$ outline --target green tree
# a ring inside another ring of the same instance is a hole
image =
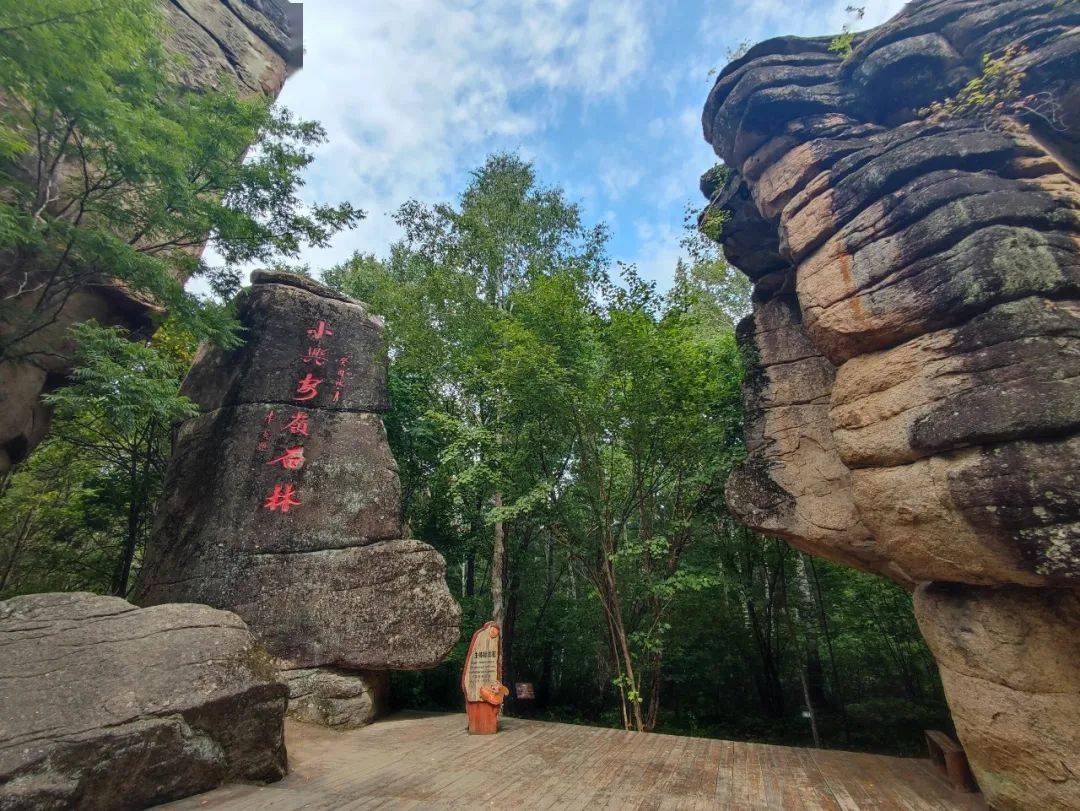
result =
[[[165,473],[174,422],[197,413],[193,404],[178,394],[179,383],[191,359],[193,340],[174,324],[159,331],[153,342],[133,342],[122,329],[101,327],[90,321],[71,328],[77,364],[72,383],[46,396],[56,413],[52,434],[40,451],[14,474],[2,497],[5,531],[1,590],[39,590],[43,587],[86,588],[123,596],[128,592],[133,567],[148,536]]]
[[[485,560],[492,584],[491,611],[503,625],[509,673],[515,673],[516,626],[534,582],[529,572],[542,561],[545,591],[532,627],[548,612],[564,576],[592,585],[598,624],[631,726],[653,726],[658,715],[664,641],[671,632],[664,615],[681,593],[708,586],[709,574],[683,563],[684,550],[699,537],[699,515],[716,505],[728,461],[739,447],[738,366],[731,326],[739,295],[721,304],[725,267],[715,255],[700,256],[671,297],[661,297],[628,268],[620,285],[608,279],[602,228],[586,228],[559,191],[538,187],[531,167],[512,156],[496,155],[477,171],[456,206],[405,205],[397,215],[406,235],[386,263],[363,255],[326,274],[326,280],[369,302],[389,320],[393,409],[388,426],[403,472],[410,515],[416,528],[463,564],[463,594],[472,597],[477,559]]]
[[[210,270],[198,257],[210,237],[228,265],[296,256],[303,244],[325,245],[334,233],[355,223],[363,215],[349,204],[307,206],[300,201],[301,171],[313,159],[311,148],[326,137],[317,123],[299,120],[260,97],[243,98],[228,84],[187,93],[177,82],[178,64],[161,45],[165,38],[163,18],[155,0],[28,0],[1,4],[0,93],[0,253],[5,267],[0,283],[0,359],[31,359],[39,348],[34,338],[54,324],[74,293],[91,285],[117,283],[132,295],[160,304],[197,336],[224,342],[236,341],[228,313],[184,291],[184,280],[202,273],[226,293],[237,285],[236,271]]]
[[[411,200],[395,216],[405,238],[392,251],[388,266],[362,255],[326,275],[327,280],[364,299],[388,318],[393,368],[391,390],[402,416],[395,416],[390,432],[398,438],[406,469],[433,474],[437,486],[428,481],[424,489],[452,512],[451,524],[468,528],[467,577],[471,586],[481,532],[490,533],[491,614],[497,623],[506,625],[508,537],[542,501],[559,461],[553,456],[522,453],[522,426],[513,425],[507,391],[515,367],[509,342],[519,326],[512,311],[519,294],[554,279],[577,290],[594,284],[602,269],[604,229],[583,227],[577,207],[567,202],[561,190],[539,186],[531,166],[513,155],[496,154],[475,172],[456,205],[425,205]],[[422,448],[436,455],[414,460],[410,451]],[[417,493],[407,479],[406,493]],[[510,538],[512,545],[528,536]]]

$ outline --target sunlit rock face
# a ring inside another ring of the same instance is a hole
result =
[[[364,712],[378,711],[381,681],[365,672],[425,668],[439,663],[458,638],[459,610],[445,583],[445,560],[432,546],[404,537],[399,481],[380,415],[388,409],[386,356],[381,322],[362,305],[306,278],[288,274],[258,273],[237,302],[237,316],[244,328],[245,345],[235,350],[203,347],[181,390],[198,404],[202,413],[180,425],[165,485],[165,494],[137,590],[139,603],[194,602],[235,611],[289,673],[289,685],[309,704],[340,699],[340,712],[326,714],[328,724],[355,725]],[[310,669],[334,668],[321,676]]]
[[[1080,36],[1080,6],[1055,0],[933,0],[911,3],[891,21],[856,38],[849,58],[829,51],[830,39],[780,38],[761,43],[722,70],[704,108],[703,133],[730,171],[723,183],[702,180],[712,214],[726,213],[721,240],[728,258],[755,282],[753,313],[738,328],[749,365],[746,388],[748,463],[728,480],[728,504],[747,524],[807,551],[911,584],[939,581],[969,610],[1028,612],[1032,632],[1065,645],[1078,632],[1076,612],[1039,607],[1080,586],[1080,182]],[[1017,731],[965,721],[988,711],[969,679],[1009,686],[1011,705],[1034,713],[1045,687],[1015,672],[1039,668],[1036,655],[1017,650],[1007,678],[993,656],[962,678],[945,673],[961,651],[978,660],[984,643],[956,629],[962,611],[923,597],[918,618],[940,663],[959,731],[983,788],[997,807],[1019,807],[1019,791],[1032,790],[1047,806],[1080,807],[1080,773],[1074,762],[1035,786],[1033,762],[1052,762],[1061,748],[1037,752],[1040,740],[1075,741],[1079,656],[1061,663],[1062,678],[1072,685],[1055,699],[1072,708],[1044,720],[1052,729],[1016,747],[1017,758],[989,756]],[[1024,71],[1019,93],[1039,114],[999,116],[990,121],[920,116],[919,109],[954,95],[981,71],[984,54],[998,55],[1009,45],[1021,46],[1012,64]]]
[[[181,55],[180,78],[184,85],[195,89],[230,84],[244,94],[262,94],[275,99],[289,74],[299,67],[302,57],[302,14],[300,4],[291,4],[285,0],[161,0],[169,51]],[[152,331],[152,318],[162,312],[154,302],[114,283],[104,273],[99,284],[76,290],[56,313],[55,318],[19,344],[19,357],[0,363],[0,475],[29,454],[48,431],[51,411],[41,400],[41,394],[63,385],[71,371],[71,346],[66,334],[71,325],[93,319],[102,324],[124,326],[138,338]],[[10,258],[0,254],[0,293],[11,308],[31,310],[37,305],[40,291],[34,279],[11,273]],[[0,322],[0,338],[6,327]]]

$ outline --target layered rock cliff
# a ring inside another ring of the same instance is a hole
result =
[[[194,89],[216,85],[227,77],[242,91],[276,97],[288,75],[302,63],[302,5],[281,0],[161,0],[169,36],[167,47],[182,56],[182,81]],[[72,324],[93,319],[102,324],[124,326],[138,335],[151,329],[150,316],[158,309],[152,301],[134,295],[121,285],[84,286],[70,295],[50,321],[20,343],[18,357],[0,362],[0,475],[29,454],[48,430],[50,410],[41,400],[41,394],[62,385],[71,371],[67,330]],[[38,303],[39,292],[30,284],[31,292],[18,296],[20,279],[9,278],[0,256],[0,288],[11,307],[33,309]]]
[[[399,481],[380,415],[388,409],[386,352],[380,320],[358,303],[309,279],[291,274],[260,272],[237,300],[237,317],[245,331],[245,345],[232,351],[205,346],[180,390],[199,405],[202,413],[180,426],[165,484],[165,493],[135,595],[139,604],[200,603],[236,612],[284,669],[294,701],[289,710],[329,725],[357,725],[377,714],[387,671],[430,667],[440,662],[457,639],[460,610],[446,587],[444,558],[430,546],[404,537]]]
[[[754,280],[753,314],[738,329],[750,365],[746,388],[748,462],[728,480],[728,503],[747,524],[807,551],[915,585],[918,619],[940,665],[951,709],[981,786],[996,807],[1080,807],[1080,656],[1067,656],[1079,631],[1075,589],[1080,585],[1080,156],[1080,5],[1052,0],[925,0],[910,4],[890,22],[856,37],[847,58],[829,50],[830,39],[779,38],[758,45],[722,70],[704,108],[703,132],[728,169],[722,184],[703,179],[710,217],[724,217],[721,241],[729,260]],[[1018,83],[989,114],[954,104],[942,115],[925,112],[934,102],[964,98],[964,85],[981,75],[984,55],[999,59]]]

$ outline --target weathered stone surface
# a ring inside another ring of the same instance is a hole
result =
[[[136,592],[139,603],[198,602],[235,611],[286,669],[331,667],[357,671],[424,668],[439,663],[457,639],[460,613],[446,586],[444,559],[427,544],[403,538],[400,485],[379,412],[387,408],[386,355],[380,320],[368,314],[364,306],[309,279],[286,274],[257,273],[236,310],[247,342],[229,353],[213,350],[202,353],[181,388],[201,405],[203,413],[179,426],[157,524]],[[343,718],[360,718],[359,693],[339,709]],[[322,380],[311,397],[297,385],[309,376]]]
[[[873,540],[860,519],[853,501],[849,469],[842,463],[829,429],[829,396],[835,368],[817,352],[803,332],[795,303],[788,297],[777,296],[755,308],[755,314],[740,324],[739,333],[745,344],[748,335],[756,336],[744,396],[747,448],[756,461],[733,473],[726,486],[728,502],[743,520],[775,536],[782,537],[802,549],[827,558],[875,570],[887,563],[874,550]]]
[[[192,88],[206,88],[229,80],[242,92],[276,97],[288,75],[302,62],[302,15],[300,3],[290,4],[284,0],[160,0],[168,36],[165,46],[182,57],[181,82]],[[72,348],[66,332],[71,325],[92,319],[102,324],[127,327],[136,339],[145,335],[153,315],[160,313],[160,307],[103,276],[97,286],[88,285],[67,297],[52,321],[19,344],[19,356],[0,363],[0,475],[27,456],[45,435],[52,411],[41,402],[41,395],[63,384],[71,370]],[[0,254],[0,293],[6,300],[11,324],[18,320],[20,313],[30,313],[38,304],[38,292],[19,294],[18,290],[27,280],[3,266],[10,258]],[[0,338],[12,325],[0,322]]]
[[[977,448],[924,458],[910,464],[888,467],[861,468],[852,472],[853,497],[859,515],[875,541],[876,549],[913,581],[942,580],[982,584],[1009,583],[1035,585],[1048,583],[1047,568],[1039,563],[1053,558],[1054,545],[1047,542],[1040,546],[1040,528],[1069,530],[1054,523],[1050,512],[1043,518],[1029,513],[1029,522],[1015,528],[1006,524],[993,495],[1016,485],[1016,479],[1031,481],[1024,493],[1046,489],[1052,500],[1063,483],[1061,466],[1042,467],[1044,444],[1012,443],[991,449]],[[994,454],[1008,447],[1019,466],[1011,471],[993,462]],[[1056,450],[1069,457],[1079,449],[1074,445]],[[1029,509],[1040,514],[1040,498],[1029,503]],[[1035,530],[1035,538],[1027,539],[1025,531]]]
[[[959,327],[928,333],[894,348],[856,357],[840,366],[831,396],[830,423],[842,460],[850,467],[895,466],[932,454],[972,445],[1050,434],[1069,433],[1080,430],[1080,399],[1077,395],[1077,380],[1080,376],[1080,303],[1031,298],[995,306]]]
[[[730,175],[709,203],[729,213],[722,238],[727,256],[757,282],[754,318],[739,331],[755,365],[747,385],[749,464],[729,485],[731,506],[752,525],[832,557],[905,579],[1052,584],[1080,577],[1069,491],[1072,444],[1060,441],[1080,429],[1076,298],[1080,288],[1080,187],[1075,179],[1077,133],[1017,119],[992,128],[979,121],[919,119],[916,108],[954,92],[980,70],[982,56],[1015,40],[1025,42],[1026,90],[1060,100],[1070,93],[1080,44],[1066,33],[1077,12],[1042,0],[1004,4],[931,0],[911,4],[891,22],[859,37],[848,61],[829,54],[826,40],[783,38],[756,46],[721,72],[703,113],[704,133],[727,164]],[[1038,498],[1022,519],[1015,504],[1007,519],[960,487],[1000,500],[1005,483],[1056,495]],[[1042,465],[1030,442],[1055,442],[1053,466]],[[1006,448],[1014,470],[1000,469]]]
[[[727,482],[727,503],[747,524],[806,550],[910,583],[933,581],[964,585],[990,613],[1000,592],[1002,604],[1038,626],[1041,596],[1080,586],[1080,181],[1079,10],[1055,0],[915,0],[888,23],[855,37],[849,59],[828,52],[829,39],[780,38],[759,44],[721,71],[703,111],[703,132],[729,170],[726,182],[709,193],[709,213],[726,212],[721,241],[728,259],[754,280],[753,313],[738,329],[749,365],[745,387],[747,462]],[[1077,769],[1059,768],[1063,727],[1050,726],[1045,745],[1018,725],[992,717],[997,687],[975,687],[943,670],[952,707],[969,706],[966,741],[980,724],[992,725],[996,744],[968,749],[994,807],[1015,807],[1028,785],[1035,805],[1075,807]],[[984,54],[999,55],[1008,45],[1021,45],[1022,90],[1051,115],[1001,115],[997,121],[921,117],[918,109],[954,94],[981,71]],[[1000,696],[1004,714],[1031,721],[1051,708],[1076,722],[1076,690],[1050,699],[1024,687]],[[1033,674],[1041,665],[1035,648],[1017,651],[1011,668]],[[985,684],[1005,684],[1002,659],[987,656]],[[1075,611],[1062,615],[1058,633],[1079,632]],[[934,621],[943,632],[958,632],[959,612]]]
[[[208,344],[203,346],[181,390],[205,411],[243,403],[305,405],[335,411],[386,412],[388,405],[381,319],[370,315],[359,302],[349,301],[310,279],[289,274],[260,274],[252,277],[254,284],[239,294],[236,313],[247,334],[283,337],[279,340],[266,339],[255,354],[243,346],[230,351]],[[308,371],[323,381],[312,399],[297,400],[297,384]],[[308,329],[316,330],[321,321],[335,332],[320,341],[305,342]],[[334,381],[343,367],[346,384],[335,401]],[[311,351],[326,350],[325,359],[305,360]],[[346,335],[332,325],[344,323],[351,325]]]
[[[242,621],[234,614],[197,605],[162,605],[141,610],[121,599],[78,593],[30,595],[0,602],[0,809],[137,808],[197,793],[232,780],[277,780],[287,771],[283,727],[288,688],[277,680],[269,655],[257,647]]]
[[[283,86],[289,67],[287,60],[289,34],[283,17],[272,20],[256,8],[254,4],[241,0],[226,3],[222,0],[171,0],[162,5],[166,13],[171,47],[187,56],[184,79],[189,85],[201,87],[219,84],[225,76],[231,79],[240,90],[276,96]]]
[[[246,553],[220,546],[182,559],[177,571],[183,578],[171,582],[150,574],[139,594],[145,602],[193,601],[227,606],[243,618],[266,648],[290,667],[312,667],[325,664],[354,669],[419,669],[439,663],[458,637],[459,611],[445,584],[445,561],[431,546],[415,540],[401,539],[351,547],[308,552]]]
[[[325,668],[282,670],[282,675],[289,685],[289,715],[301,721],[342,729],[362,727],[375,719],[384,711],[389,689],[388,674],[384,671],[356,672]]]
[[[402,524],[399,483],[396,464],[389,449],[379,414],[322,410],[292,406],[248,404],[209,412],[184,423],[177,432],[162,508],[172,518],[155,533],[155,548],[160,552],[181,548],[189,555],[197,548],[208,551],[224,543],[232,550],[253,553],[316,551],[402,537]],[[283,478],[283,467],[269,462],[287,454],[289,447],[303,447],[304,466],[287,474],[299,504],[285,516],[262,507],[267,496]],[[285,428],[298,413],[307,421],[309,436],[294,435]],[[269,428],[274,435],[260,448],[262,432]]]
[[[1080,600],[1072,589],[979,588],[952,584],[935,584],[917,589],[914,604],[920,627],[937,660],[958,734],[968,754],[980,786],[998,809],[1071,809],[1080,807],[1080,634]]]

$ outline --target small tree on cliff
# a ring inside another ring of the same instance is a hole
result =
[[[161,45],[167,33],[155,0],[27,0],[0,6],[0,97],[0,256],[4,257],[0,286],[0,360],[33,357],[34,337],[51,326],[74,293],[91,285],[118,283],[129,294],[161,304],[197,336],[227,342],[234,339],[228,314],[183,291],[184,280],[205,273],[217,284],[234,285],[228,274],[210,271],[198,258],[209,236],[229,265],[296,255],[303,244],[325,245],[332,234],[363,216],[349,204],[305,206],[300,199],[300,171],[312,161],[311,147],[325,139],[319,124],[298,120],[260,97],[242,98],[228,85],[186,93],[174,77],[179,67]]]

